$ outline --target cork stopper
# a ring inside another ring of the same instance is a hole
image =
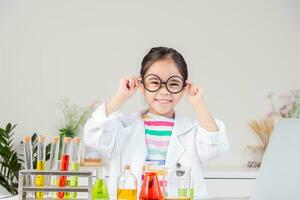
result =
[[[24,136],[23,139],[23,143],[26,144],[30,143],[31,139],[31,137],[29,136]]]
[[[52,142],[55,143],[59,142],[60,137],[59,136],[55,136],[53,137],[52,138]]]
[[[157,170],[157,175],[160,176],[165,176],[169,173],[168,172],[167,168],[162,168]]]
[[[131,169],[130,165],[125,165],[124,168],[124,170],[131,170]]]
[[[73,140],[74,142],[79,143],[80,143],[80,139],[81,141],[80,137],[74,137]]]
[[[47,138],[43,135],[38,135],[38,142],[45,142],[45,138]]]
[[[64,137],[64,141],[63,139],[64,143],[70,143],[72,139],[71,137]]]

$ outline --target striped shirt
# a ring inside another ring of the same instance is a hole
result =
[[[147,154],[146,162],[155,163],[160,166],[164,166],[165,164],[169,143],[172,132],[172,131],[174,124],[174,120],[173,118],[169,118],[151,113],[147,112],[143,117],[144,122],[146,143],[148,151],[148,156]]]

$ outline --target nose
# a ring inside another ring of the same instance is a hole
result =
[[[159,94],[161,95],[165,95],[163,96],[167,95],[170,95],[170,92],[167,90],[166,85],[165,83],[162,83],[160,90],[159,88]]]

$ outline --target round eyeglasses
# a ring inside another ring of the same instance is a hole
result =
[[[178,76],[172,76],[168,78],[166,82],[163,82],[157,75],[153,74],[150,74],[141,80],[141,82],[146,90],[150,92],[155,92],[161,89],[161,88],[163,84],[167,87],[166,88],[170,93],[175,94],[181,92],[186,85],[186,84],[182,78]]]

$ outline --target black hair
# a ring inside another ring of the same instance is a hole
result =
[[[153,47],[145,56],[142,61],[141,66],[140,74],[143,79],[145,75],[151,65],[158,60],[169,59],[173,60],[177,67],[185,82],[188,78],[188,74],[187,65],[182,55],[174,49],[173,48],[161,47]]]

